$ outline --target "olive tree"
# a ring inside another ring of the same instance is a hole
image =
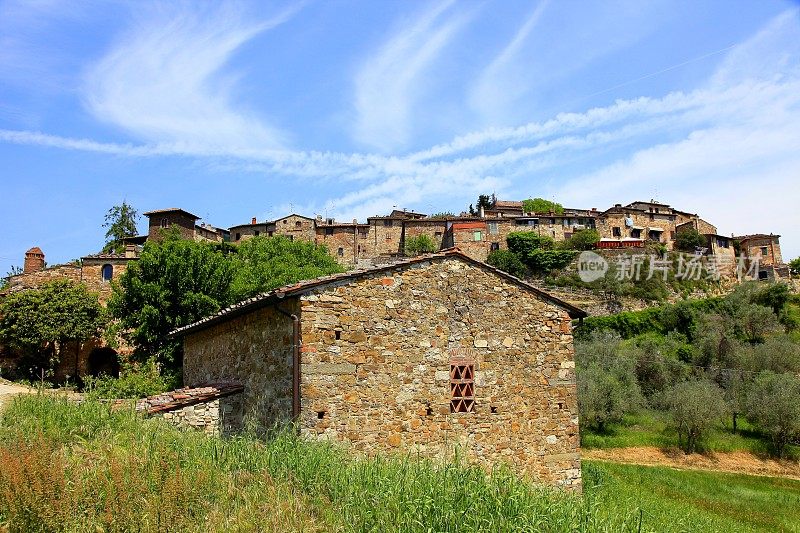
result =
[[[686,453],[693,453],[711,428],[726,414],[726,407],[722,393],[718,386],[707,380],[684,381],[671,389],[667,397],[668,408],[672,419],[672,424],[678,434],[679,444]]]
[[[746,405],[748,419],[752,422],[771,438],[775,453],[781,458],[784,454],[786,446],[791,440],[800,436],[800,379],[795,375],[787,373],[780,374],[764,371],[757,376],[747,396]]]

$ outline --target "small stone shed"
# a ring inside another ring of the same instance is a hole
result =
[[[244,415],[263,427],[295,420],[304,436],[338,440],[369,454],[391,450],[445,458],[457,446],[465,458],[490,466],[502,462],[536,481],[580,489],[578,415],[571,319],[585,317],[585,312],[501,271],[453,249],[387,266],[310,280],[262,294],[173,332],[184,344],[184,380],[186,384],[226,381],[243,384],[241,403]]]

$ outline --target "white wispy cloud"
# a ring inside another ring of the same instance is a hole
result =
[[[515,101],[528,89],[528,80],[519,77],[528,78],[523,74],[526,70],[520,68],[517,58],[530,34],[540,21],[550,1],[542,0],[536,6],[529,16],[505,47],[483,71],[472,89],[469,99],[472,107],[488,118],[504,114],[504,110],[508,103]]]
[[[404,156],[363,153],[316,152],[176,141],[135,144],[102,143],[87,139],[72,139],[35,132],[0,130],[0,141],[97,152],[129,157],[180,156],[204,158],[237,170],[342,183],[352,191],[294,208],[308,212],[325,212],[343,219],[360,218],[385,212],[395,206],[443,209],[466,205],[478,193],[495,191],[500,195],[553,195],[572,206],[600,206],[654,196],[689,211],[696,211],[718,225],[721,232],[774,231],[798,226],[796,182],[800,167],[800,55],[787,58],[784,52],[800,41],[800,24],[793,9],[774,20],[762,32],[731,50],[707,84],[693,91],[620,101],[580,113],[561,114],[551,119],[511,128],[493,128],[464,135],[443,144]],[[788,256],[800,254],[800,238],[788,233],[781,239]],[[595,166],[594,170],[578,172],[564,165],[585,159]],[[616,159],[591,159],[606,153],[617,153]],[[732,205],[748,206],[745,212],[730,209]],[[558,180],[546,181],[544,177],[555,175]],[[762,58],[758,63],[746,58]]]
[[[469,14],[447,16],[447,11],[455,0],[445,0],[426,11],[410,24],[398,29],[375,54],[366,58],[355,79],[355,91],[354,104],[356,115],[354,134],[357,141],[372,148],[387,150],[401,147],[407,142],[412,131],[411,108],[418,97],[429,85],[430,68],[458,31],[470,18]]]
[[[205,9],[197,9],[198,5],[193,3],[147,5],[144,13],[136,13],[136,23],[87,74],[84,86],[86,108],[99,120],[115,125],[143,140],[154,142],[178,142],[188,145],[227,147],[234,149],[281,146],[284,134],[233,104],[231,94],[234,79],[219,72],[241,45],[263,32],[287,21],[303,5],[298,3],[266,20],[251,20],[241,8],[227,4],[216,7],[208,3]]]

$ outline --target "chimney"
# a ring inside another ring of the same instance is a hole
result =
[[[257,223],[257,219],[256,217],[252,217],[251,222],[251,224],[255,225]]]
[[[125,247],[125,257],[128,258],[136,258],[137,256],[137,248],[135,244],[127,244]]]
[[[24,262],[23,273],[30,273],[42,270],[45,268],[45,255],[39,247],[33,247],[26,252]]]
[[[481,218],[485,218],[485,214],[484,207],[482,206],[480,206],[479,211],[479,217]]]
[[[622,206],[622,205],[618,203],[619,204],[615,204],[616,209],[617,208],[621,208]]]
[[[356,218],[353,219],[353,223],[355,226],[358,222]]]
[[[592,212],[596,212],[598,210],[596,209],[598,208],[595,207],[591,208],[591,210]]]

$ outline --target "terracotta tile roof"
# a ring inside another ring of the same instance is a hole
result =
[[[166,208],[164,209],[153,210],[146,212],[142,213],[146,216],[168,213],[173,212],[180,212],[185,214],[196,219],[200,219],[200,217],[180,208]]]
[[[501,208],[523,208],[523,201],[510,201],[498,200],[494,202],[494,209]]]
[[[736,240],[743,241],[753,239],[764,239],[779,238],[781,235],[765,234],[751,234],[747,235],[737,236],[731,237]]]
[[[336,283],[342,283],[379,273],[404,269],[416,264],[452,258],[458,259],[481,268],[507,280],[566,310],[572,318],[582,318],[588,316],[586,312],[514,276],[466,255],[457,248],[451,248],[440,252],[420,256],[366,269],[361,269],[325,276],[288,285],[255,296],[225,308],[214,314],[193,323],[173,330],[168,336],[179,337],[192,332],[202,330],[215,324],[266,306],[289,297],[302,295],[314,289]]]
[[[224,397],[243,391],[243,385],[233,382],[214,382],[191,387],[185,387],[139,400],[136,405],[136,411],[145,411],[148,415],[177,409]]]
[[[129,257],[124,253],[99,253],[97,254],[90,254],[82,257],[82,259],[112,259],[117,260],[134,259],[138,259],[138,257]]]
[[[37,246],[27,250],[26,254],[42,254],[43,256],[44,252]]]

